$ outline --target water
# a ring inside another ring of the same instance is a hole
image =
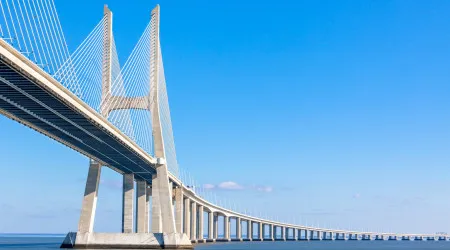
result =
[[[340,241],[332,242],[328,241],[320,242],[247,242],[204,244],[198,245],[194,248],[197,250],[295,250],[299,249],[310,250],[438,250],[445,249],[450,250],[450,242],[432,242],[383,241]],[[21,249],[28,250],[39,250],[58,249],[64,237],[33,235],[7,235],[5,236],[0,236],[0,250],[17,250]]]

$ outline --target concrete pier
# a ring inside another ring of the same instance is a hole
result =
[[[177,232],[183,232],[183,205],[184,207],[183,200],[183,192],[182,188],[176,188],[175,191],[175,207],[176,205],[175,212],[176,228]]]
[[[247,236],[248,240],[252,241],[253,239],[252,223],[252,221],[248,220],[247,223]]]
[[[397,236],[391,236],[393,235],[389,236],[388,240],[391,241],[396,241],[397,240]]]
[[[264,224],[261,222],[258,223],[259,227],[258,232],[259,240],[262,241],[264,240]]]
[[[270,234],[269,239],[270,241],[274,241],[275,239],[274,225],[272,224],[269,225]]]
[[[148,233],[148,221],[147,196],[147,185],[146,181],[145,181],[139,180],[141,181],[137,181],[137,209],[136,207],[137,219],[136,223],[137,225],[137,233]]]
[[[241,221],[240,217],[236,217],[236,239],[239,239],[237,240],[242,241],[242,228]]]
[[[217,214],[216,214],[213,216],[214,220],[213,222],[214,226],[214,239],[218,239],[218,219],[219,215]]]
[[[198,242],[204,242],[204,207],[201,205],[199,205],[198,208]]]
[[[197,238],[197,204],[194,202],[192,202],[191,205],[191,231],[190,229],[191,236],[191,240],[195,241]]]
[[[210,211],[208,214],[208,241],[213,240],[214,238],[214,213]]]
[[[231,240],[230,235],[230,220],[228,216],[224,216],[224,238],[226,241],[230,241]]]
[[[336,237],[335,240],[345,240],[345,233],[336,233]]]
[[[190,218],[191,214],[190,210],[191,208],[191,203],[189,198],[185,198],[187,199],[184,199],[184,232],[189,238],[191,234],[190,232],[191,230],[190,222],[191,222]]]
[[[122,225],[122,232],[125,233],[133,233],[134,231],[134,222],[133,224],[134,218],[134,209],[133,205],[134,193],[134,175],[132,174],[124,174],[123,177],[123,198]]]
[[[156,175],[152,175],[152,210],[151,219],[152,217],[151,232],[154,233],[161,233],[163,229],[162,228],[162,216],[160,202],[159,190],[158,179]]]

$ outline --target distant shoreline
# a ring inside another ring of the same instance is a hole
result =
[[[65,237],[65,234],[60,234],[42,233],[0,233],[0,237]]]

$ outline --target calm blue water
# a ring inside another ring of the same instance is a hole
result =
[[[450,242],[409,242],[401,241],[397,242],[387,241],[382,242],[378,241],[366,241],[348,242],[341,241],[337,242],[256,242],[204,244],[196,246],[196,250],[282,250],[295,250],[299,249],[312,250],[411,250],[432,250],[445,249],[450,250]],[[44,237],[37,235],[27,236],[15,235],[13,236],[0,236],[0,249],[5,250],[32,249],[37,250],[58,249],[64,237]]]

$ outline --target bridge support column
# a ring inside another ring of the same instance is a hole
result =
[[[281,227],[281,240],[286,241],[286,228],[285,227]]]
[[[93,231],[98,194],[99,182],[100,182],[101,166],[99,163],[93,160],[90,160],[90,164],[86,183],[84,196],[82,204],[81,213],[78,228],[78,232],[82,233],[93,232]]]
[[[191,237],[190,237],[192,241],[195,241],[197,238],[197,204],[196,202],[192,202],[191,205]]]
[[[219,224],[218,222],[219,216],[217,213],[214,217],[213,215],[214,219],[214,239],[217,240],[218,238],[218,227],[219,229],[218,225]]]
[[[153,199],[153,201],[159,201],[159,209],[161,217],[160,220],[162,231],[167,234],[173,235],[177,234],[175,223],[173,203],[172,200],[172,192],[173,188],[172,183],[169,182],[169,179],[167,167],[165,164],[158,164],[156,168],[157,176],[155,184],[152,184],[153,189],[152,196],[154,197],[158,197],[158,199]],[[176,237],[183,237],[179,233]],[[175,241],[175,239],[170,239],[170,241]],[[174,242],[175,245],[179,243]],[[154,188],[156,185],[157,189]],[[170,244],[166,246],[171,246]],[[152,181],[155,182],[155,180]],[[169,241],[169,239],[166,240]]]
[[[248,220],[247,223],[247,236],[248,240],[252,241],[253,239],[252,221]]]
[[[148,222],[147,191],[147,185],[146,181],[139,180],[138,182],[137,180],[137,205],[136,209],[137,217],[136,221],[137,225],[137,233],[147,233],[148,231]]]
[[[230,220],[228,216],[224,215],[224,238],[226,241],[230,241],[231,240],[230,237]]]
[[[241,221],[240,217],[236,217],[236,236],[237,240],[242,241],[241,223]]]
[[[190,215],[191,217],[190,208],[190,199],[188,198],[187,197],[184,201],[184,233],[190,238],[191,233],[190,232],[191,227],[190,224]]]
[[[124,174],[123,177],[123,198],[122,225],[122,232],[125,233],[133,233],[134,225],[133,221],[134,217],[133,214],[134,208],[133,204],[134,194],[134,174]]]
[[[270,227],[270,240],[273,241],[275,240],[274,227],[273,223],[272,225],[271,223],[269,227]]]
[[[181,187],[175,189],[175,203],[176,209],[175,207],[176,213],[175,211],[176,228],[177,232],[182,233],[183,231],[183,191]]]
[[[152,219],[151,232],[154,233],[161,233],[162,231],[162,218],[159,193],[158,180],[156,175],[152,175],[152,213],[151,217]]]
[[[260,222],[258,223],[259,227],[258,234],[260,242],[261,241],[265,240],[264,239],[264,226],[263,222]]]
[[[209,240],[213,240],[214,238],[214,214],[211,210],[208,214],[208,236]]]
[[[204,208],[201,204],[198,208],[198,237],[199,241],[204,242]]]

